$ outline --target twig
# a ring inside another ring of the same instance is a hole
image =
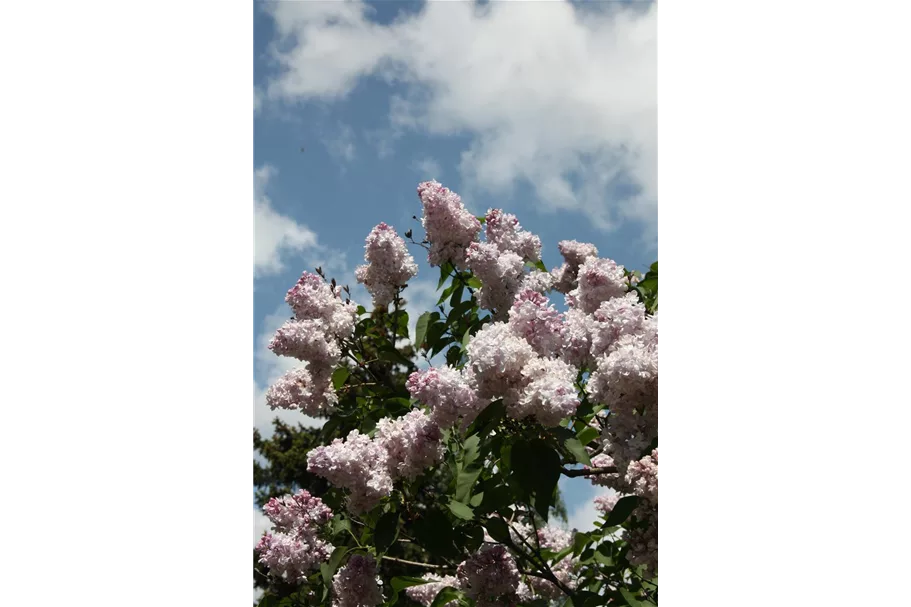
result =
[[[383,555],[382,559],[404,564],[423,567],[433,569],[444,569],[448,567],[441,565],[437,565],[413,561]]]
[[[571,478],[583,476],[618,473],[618,469],[614,466],[610,466],[606,467],[599,467],[584,469],[571,470],[565,468],[561,469],[562,474]]]

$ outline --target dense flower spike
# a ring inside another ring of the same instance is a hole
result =
[[[333,607],[374,607],[383,603],[383,596],[380,586],[380,581],[377,576],[377,569],[375,560],[369,556],[357,554],[350,557],[346,565],[337,572],[333,579],[333,590],[334,596]]]
[[[352,430],[345,440],[336,439],[328,446],[316,447],[308,453],[307,460],[308,471],[327,479],[332,485],[350,490],[347,509],[356,514],[366,512],[378,504],[380,500],[391,493],[394,483],[389,472],[388,452],[383,446],[357,430]]]
[[[516,335],[506,323],[498,322],[485,325],[472,339],[467,346],[468,360],[477,382],[479,397],[486,399],[503,398],[507,405],[517,402],[520,397],[525,380],[522,371],[526,364],[536,356],[532,347],[525,339]]]
[[[449,262],[462,271],[466,268],[466,251],[471,243],[477,241],[482,226],[477,218],[467,211],[458,195],[435,181],[427,181],[418,185],[417,190],[423,206],[422,224],[426,232],[430,247],[428,261],[433,267]]]
[[[465,370],[461,371],[448,366],[413,372],[407,381],[406,386],[412,397],[431,407],[433,420],[442,428],[451,428],[461,417],[465,426],[471,423],[486,403],[478,397],[473,376]]]
[[[559,353],[563,345],[563,315],[558,312],[545,296],[531,290],[526,290],[519,293],[511,309],[508,324],[515,333],[525,338],[534,349],[538,355],[548,357]]]
[[[288,320],[276,332],[267,347],[278,355],[291,357],[310,362],[311,369],[317,367],[332,367],[337,363],[341,353],[339,345],[327,332],[326,324],[321,320]]]
[[[328,559],[334,547],[319,537],[323,530],[323,526],[332,518],[332,511],[319,498],[313,497],[307,490],[301,490],[296,494],[271,499],[264,507],[263,511],[275,527],[275,533],[265,533],[255,548],[259,555],[259,562],[269,568],[270,575],[280,578],[289,583],[296,584],[302,582],[310,571],[317,568],[320,563]]]
[[[321,320],[324,324],[324,331],[341,338],[350,336],[353,331],[357,316],[356,307],[351,302],[346,303],[341,300],[341,288],[335,286],[335,290],[319,276],[305,271],[296,284],[287,292],[285,300],[293,310],[297,320]]]
[[[591,355],[592,335],[594,328],[594,319],[583,311],[571,308],[563,316],[564,322],[562,330],[563,346],[563,359],[576,367],[590,369],[594,366],[594,359]]]
[[[631,292],[621,297],[616,297],[602,303],[598,309],[593,314],[591,355],[597,357],[610,351],[622,335],[635,335],[643,332],[646,325],[646,313],[645,306],[640,303],[636,294]]]
[[[494,320],[505,320],[509,309],[513,302],[523,280],[524,262],[519,255],[510,251],[500,252],[495,245],[488,243],[472,243],[467,252],[467,265],[483,284],[477,295],[480,308],[494,311]]]
[[[579,267],[587,259],[591,257],[597,257],[598,251],[594,244],[582,243],[572,240],[565,240],[558,243],[558,249],[566,262],[551,272],[554,279],[554,289],[564,294],[568,293],[576,287],[577,276]]]
[[[425,607],[430,607],[439,592],[445,587],[459,588],[459,582],[457,578],[453,576],[437,576],[430,574],[425,574],[422,578],[431,582],[409,587],[404,591],[409,598]],[[456,607],[459,601],[455,600],[444,604],[442,607]]]
[[[522,229],[516,216],[512,214],[506,213],[499,209],[489,209],[486,216],[486,236],[487,242],[493,244],[502,252],[514,252],[524,259],[533,263],[540,260],[541,252],[541,242],[539,237]]]
[[[554,277],[551,273],[535,269],[523,276],[519,286],[519,291],[530,290],[543,294],[546,294],[554,288],[555,281]]]
[[[615,492],[607,495],[597,496],[594,499],[594,506],[597,511],[605,515],[610,513],[621,497],[621,495]]]
[[[401,478],[413,480],[431,466],[441,461],[443,454],[440,428],[427,414],[420,410],[413,410],[404,416],[396,419],[385,418],[378,421],[375,440],[389,453],[388,462],[392,479]]]
[[[409,254],[404,240],[398,236],[393,228],[384,223],[380,223],[370,233],[366,239],[365,252],[366,265],[359,266],[355,272],[357,282],[363,283],[372,296],[374,307],[384,308],[393,301],[396,292],[418,273],[418,268],[412,256]]]
[[[477,553],[459,565],[457,569],[457,575],[462,589],[466,596],[475,600],[477,607],[493,607],[513,604],[517,598],[516,593],[520,581],[519,574],[515,561],[502,544],[483,545]]]
[[[287,372],[268,389],[265,396],[267,405],[273,410],[277,408],[292,410],[299,410],[309,416],[320,416],[331,412],[337,404],[338,398],[331,384],[331,375],[328,368],[316,367],[317,373],[310,373],[307,362],[301,366]]]
[[[615,297],[622,297],[628,290],[629,282],[625,274],[623,266],[618,265],[614,260],[590,257],[578,269],[578,286],[567,294],[567,304],[590,314],[599,308],[601,303]]]
[[[523,367],[522,373],[525,385],[518,403],[511,404],[508,409],[509,415],[519,420],[531,415],[545,427],[557,427],[561,420],[572,415],[580,403],[574,383],[577,375],[576,369],[560,359],[534,358]]]
[[[658,504],[658,449],[656,448],[648,455],[637,461],[631,462],[627,470],[626,480],[631,488],[632,493],[653,504]]]
[[[617,488],[617,482],[620,477],[619,473],[598,473],[600,474],[586,475],[586,478],[591,480],[592,484]],[[585,469],[596,468],[603,468],[615,466],[615,461],[611,456],[602,453],[591,458],[592,463],[591,467],[585,465]]]

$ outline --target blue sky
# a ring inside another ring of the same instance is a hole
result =
[[[332,276],[354,288],[353,270],[362,261],[364,237],[379,222],[422,233],[412,216],[421,214],[415,188],[420,181],[434,178],[461,194],[466,205],[479,215],[494,206],[516,214],[524,227],[542,237],[544,262],[550,269],[561,262],[556,243],[566,238],[595,243],[601,254],[631,268],[644,269],[657,258],[655,6],[647,3],[602,3],[584,10],[567,3],[510,2],[474,7],[469,3],[384,2],[370,5],[352,2],[268,2],[254,5],[254,164],[256,233],[254,279],[254,380],[255,426],[266,430],[273,415],[263,404],[263,390],[290,364],[263,349],[268,335],[290,315],[283,303],[284,294],[302,272],[320,264]],[[421,271],[406,293],[424,310],[431,304],[438,271],[428,267],[420,249],[414,250]],[[590,521],[594,489],[581,478],[563,487],[576,521]],[[370,303],[362,290],[353,288],[357,302]],[[294,422],[301,419],[284,411],[281,416]]]

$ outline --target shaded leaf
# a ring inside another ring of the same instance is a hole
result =
[[[573,455],[578,463],[591,466],[591,460],[583,444],[577,438],[570,438],[565,441],[565,446]]]
[[[465,520],[472,520],[474,517],[474,512],[470,507],[463,503],[452,499],[448,504],[451,511],[458,517]]]
[[[350,375],[350,370],[346,367],[342,366],[335,370],[332,375],[332,381],[333,385],[336,390],[340,389]]]
[[[639,500],[638,496],[631,495],[621,498],[613,508],[609,514],[604,524],[605,528],[619,525],[626,521],[629,516],[637,506]]]
[[[420,348],[423,344],[427,331],[431,313],[429,312],[424,312],[419,318],[416,324],[415,337],[414,343],[416,348]]]
[[[374,539],[376,547],[378,551],[385,551],[396,539],[398,532],[399,515],[397,511],[385,513],[376,524],[374,535]]]
[[[512,541],[507,524],[502,518],[496,517],[490,517],[484,524],[489,535],[496,541],[505,545],[512,545]]]
[[[440,590],[430,607],[440,607],[452,601],[457,600],[462,596],[461,592],[450,586],[446,586]]]

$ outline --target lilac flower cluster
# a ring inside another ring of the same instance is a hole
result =
[[[479,551],[458,566],[457,573],[461,589],[470,598],[475,600],[477,607],[494,607],[514,604],[518,598],[516,594],[520,580],[518,569],[514,559],[502,544],[484,544]]]
[[[305,272],[298,281],[288,292],[285,299],[294,312],[294,318],[284,323],[276,332],[268,346],[276,355],[293,357],[304,362],[302,366],[286,373],[267,391],[266,401],[270,408],[296,409],[313,416],[330,412],[337,403],[337,397],[331,383],[331,373],[341,354],[339,340],[348,337],[353,333],[357,314],[355,305],[341,301],[341,291],[339,287],[333,288],[317,275]]]
[[[500,251],[495,244],[474,242],[467,250],[467,266],[480,279],[482,286],[477,295],[479,307],[492,311],[495,320],[504,320],[523,280],[524,262],[521,256],[511,251]]]
[[[349,490],[347,506],[352,513],[363,513],[375,507],[383,497],[390,495],[395,481],[403,478],[412,479],[441,460],[443,453],[440,427],[422,410],[414,410],[397,419],[385,418],[378,422],[376,435],[373,439],[353,429],[345,440],[335,439],[330,445],[317,447],[309,451],[307,459],[308,471],[326,478],[331,484]]]
[[[320,563],[328,559],[334,547],[319,537],[324,527],[332,516],[332,510],[318,498],[313,496],[306,490],[301,490],[296,494],[271,499],[264,507],[263,511],[273,524],[275,532],[265,534],[256,546],[260,563],[267,566],[271,575],[280,578],[289,583],[296,584],[306,579],[308,572],[318,567]]]
[[[453,576],[435,576],[431,574],[425,574],[422,578],[429,581],[429,583],[409,587],[404,591],[409,598],[425,607],[430,607],[439,592],[445,587],[459,588],[459,580]],[[455,607],[458,603],[457,599],[444,604],[443,607]]]
[[[384,598],[380,588],[381,580],[377,575],[377,567],[375,561],[371,556],[356,554],[349,558],[347,564],[338,571],[333,578],[332,584],[334,596],[333,607],[374,607],[383,603]]]
[[[578,269],[578,286],[567,294],[567,302],[571,307],[578,308],[589,314],[598,309],[601,303],[615,297],[622,297],[627,291],[629,287],[629,281],[626,276],[623,267],[610,259],[594,257],[588,257]]]
[[[365,252],[365,260],[368,264],[357,267],[354,275],[359,283],[363,283],[372,296],[374,307],[384,308],[393,301],[396,292],[418,273],[418,268],[412,256],[409,254],[404,240],[398,236],[393,228],[384,223],[379,223],[370,233],[366,239]]]
[[[607,495],[595,496],[594,501],[595,509],[602,514],[609,514],[622,496],[616,492]]]
[[[463,427],[469,425],[483,408],[485,402],[478,397],[476,390],[476,380],[469,370],[458,370],[448,366],[413,372],[406,381],[406,387],[413,398],[431,407],[433,420],[443,429],[450,428],[461,418]]]
[[[536,535],[531,525],[525,524],[517,524],[511,532],[512,540],[520,545],[524,543],[557,553],[572,545],[573,534],[561,528],[549,525],[538,529]],[[524,602],[530,602],[537,598],[543,598],[549,600],[556,599],[564,595],[559,587],[551,581],[532,576],[527,576],[525,581],[520,584],[517,590],[518,598]],[[576,573],[579,568],[578,563],[574,562],[571,555],[567,555],[558,562],[551,566],[551,570],[559,581],[572,590],[577,584]]]
[[[565,240],[558,243],[558,249],[566,262],[551,272],[554,282],[554,289],[562,293],[566,294],[576,287],[578,270],[581,264],[590,257],[597,257],[598,251],[594,245],[575,241]]]
[[[508,323],[513,332],[522,337],[530,344],[538,355],[548,357],[558,354],[563,346],[563,334],[564,328],[563,317],[548,300],[545,296],[532,290],[524,290],[518,295],[513,304],[510,313]]]
[[[533,263],[540,260],[541,252],[541,241],[539,237],[522,229],[516,216],[512,214],[506,213],[499,209],[489,209],[486,215],[486,240],[497,247],[502,252],[512,252],[518,254],[522,259]]]
[[[434,180],[418,184],[417,191],[423,207],[422,224],[426,232],[430,246],[428,261],[433,267],[449,262],[462,271],[467,267],[466,252],[471,243],[477,241],[482,226],[477,218],[467,211],[458,195]]]

